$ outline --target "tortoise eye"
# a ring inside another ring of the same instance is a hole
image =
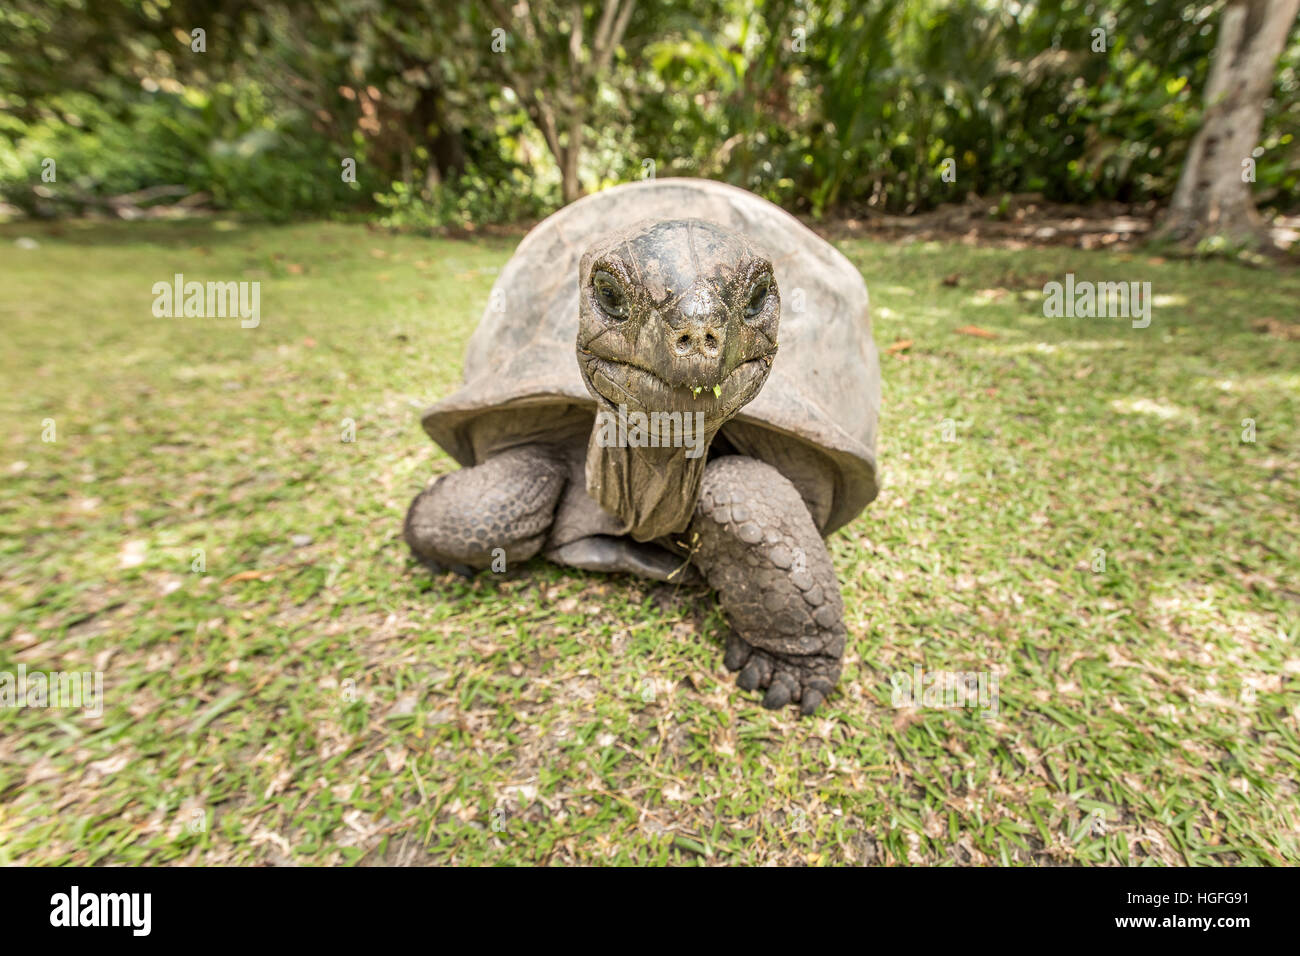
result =
[[[592,286],[597,304],[603,312],[611,318],[620,319],[626,318],[629,313],[627,298],[614,276],[607,271],[601,270],[594,273],[592,279]]]
[[[758,315],[765,306],[771,285],[771,278],[765,277],[757,281],[751,292],[745,310],[746,317],[752,318]]]

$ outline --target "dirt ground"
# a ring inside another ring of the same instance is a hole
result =
[[[816,221],[804,220],[812,229],[831,239],[872,238],[894,241],[955,241],[970,245],[1015,249],[1033,247],[1065,246],[1083,249],[1097,249],[1139,243],[1148,238],[1160,210],[1154,203],[1130,204],[1115,202],[1097,202],[1085,206],[1047,202],[1037,194],[1009,196],[1005,202],[990,198],[970,197],[965,203],[943,205],[931,211],[909,215],[874,213]],[[1270,231],[1274,242],[1286,250],[1300,240],[1300,216],[1274,218]]]

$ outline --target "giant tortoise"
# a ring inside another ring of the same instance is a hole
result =
[[[423,414],[423,429],[463,467],[436,479],[412,501],[404,535],[415,556],[435,568],[482,569],[536,556],[581,569],[630,572],[665,581],[704,578],[717,593],[730,625],[724,660],[742,689],[766,688],[763,705],[774,709],[798,701],[804,714],[813,712],[839,680],[845,637],[841,594],[824,537],[852,520],[878,494],[875,455],[880,382],[864,279],[843,255],[780,208],[743,190],[703,179],[660,179],[619,186],[579,200],[544,220],[527,235],[500,274],[464,361],[464,385]]]

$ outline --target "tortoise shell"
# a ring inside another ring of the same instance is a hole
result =
[[[782,300],[778,351],[765,386],[718,434],[734,451],[767,460],[803,490],[810,470],[817,473],[830,498],[812,511],[824,535],[851,521],[877,494],[876,441],[880,396],[880,365],[871,332],[868,291],[860,273],[839,251],[777,206],[746,191],[707,179],[667,178],[622,185],[585,197],[550,216],[529,232],[497,278],[486,310],[468,345],[461,389],[426,410],[421,421],[427,434],[462,466],[471,467],[526,433],[530,440],[544,438],[549,421],[570,433],[584,412],[593,422],[597,405],[586,389],[575,355],[579,310],[579,258],[597,239],[647,219],[701,218],[742,234],[771,260]]]

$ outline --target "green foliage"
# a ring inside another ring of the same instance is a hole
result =
[[[41,182],[42,162],[46,157],[55,158],[57,181],[86,191],[101,190],[107,194],[128,192],[150,184],[178,182],[187,164],[186,148],[167,121],[168,109],[154,100],[135,104],[119,119],[113,116],[99,98],[85,93],[66,93],[51,98],[48,116],[29,123],[11,115],[4,116],[0,145],[0,189],[9,190],[11,202],[34,202],[33,195],[23,187]]]
[[[867,205],[903,212],[961,199],[970,193],[1039,192],[1060,201],[1162,199],[1171,194],[1199,114],[1199,99],[1215,38],[1210,7],[1158,0],[1136,6],[1063,0],[1016,7],[969,0],[808,4],[775,0],[742,14],[755,29],[658,44],[649,69],[672,80],[661,88],[647,82],[656,110],[644,123],[648,138],[672,141],[680,173],[718,175],[776,200],[817,213],[831,208]],[[1296,111],[1293,96],[1277,98],[1268,113],[1258,174],[1262,198],[1294,202]],[[1299,37],[1278,73],[1281,90],[1295,90]],[[735,138],[721,164],[681,141],[715,144]],[[944,182],[939,168],[948,157],[955,162],[956,181]],[[729,43],[737,56],[719,59],[715,51]],[[1104,52],[1093,48],[1103,30]],[[678,112],[690,121],[677,126]]]
[[[380,224],[397,229],[430,232],[446,227],[465,229],[480,225],[526,221],[540,219],[559,205],[559,191],[554,181],[546,189],[518,167],[509,169],[504,175],[490,176],[471,165],[464,173],[453,176],[446,183],[426,185],[422,190],[401,181],[394,182],[387,192],[376,194],[374,199],[382,211]]]
[[[1018,5],[969,0],[681,0],[636,5],[619,49],[600,74],[589,67],[602,4],[535,0],[525,21],[509,7],[466,0],[174,1],[170,6],[110,0],[84,7],[73,0],[16,0],[0,17],[0,190],[31,211],[40,158],[54,156],[82,191],[100,196],[176,181],[206,190],[221,207],[274,218],[380,206],[388,222],[421,228],[539,214],[559,203],[557,153],[580,131],[579,179],[587,190],[648,175],[698,175],[729,181],[802,211],[916,210],[978,194],[1037,192],[1059,202],[1167,200],[1198,120],[1222,2],[1049,0]],[[1294,210],[1300,190],[1300,36],[1298,31],[1281,57],[1256,157],[1256,200]],[[189,28],[206,23],[207,53],[190,52]],[[344,156],[357,159],[357,184],[344,184],[336,173]],[[539,103],[555,116],[554,130],[546,134]],[[504,31],[504,50],[493,51],[494,31]],[[940,175],[949,159],[956,179]]]
[[[308,214],[318,215],[354,204],[375,188],[363,157],[357,159],[357,183],[343,182],[341,150],[313,135],[300,114],[278,111],[262,90],[250,83],[237,87],[222,82],[210,94],[191,89],[178,93],[139,94],[131,102],[110,107],[102,98],[84,92],[52,96],[41,117],[30,123],[10,114],[0,126],[0,195],[29,212],[46,215],[82,209],[96,197],[114,196],[157,185],[179,185],[210,194],[212,203],[221,207],[277,221]],[[41,181],[42,161],[48,157],[56,160],[57,180],[48,186]]]

